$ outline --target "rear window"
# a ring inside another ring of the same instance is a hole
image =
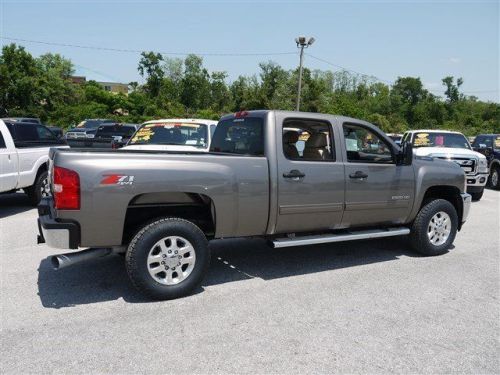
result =
[[[42,125],[38,125],[27,123],[19,123],[14,126],[8,126],[9,130],[13,136],[16,146],[17,147],[25,147],[36,144],[40,145],[53,144],[60,144],[61,142],[54,133],[52,133],[49,129]]]
[[[38,141],[39,137],[36,126],[32,125],[23,124],[19,124],[16,128],[16,140],[21,142],[28,141]]]
[[[256,156],[264,156],[263,125],[263,118],[245,117],[243,118],[237,118],[227,119],[219,122],[215,130],[210,149],[211,152],[217,152],[233,154]]]
[[[6,145],[2,134],[0,131],[0,148],[6,148]]]

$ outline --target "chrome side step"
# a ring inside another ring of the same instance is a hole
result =
[[[298,246],[318,244],[366,239],[387,237],[394,236],[408,235],[410,232],[409,228],[403,227],[398,227],[396,228],[380,229],[362,230],[339,234],[326,234],[287,238],[279,238],[271,241],[274,248],[280,248]]]

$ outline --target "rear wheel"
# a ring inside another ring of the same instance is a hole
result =
[[[456,235],[458,223],[458,216],[454,206],[448,201],[441,199],[436,199],[423,206],[417,215],[412,225],[410,235],[410,243],[414,250],[424,255],[430,256],[439,255],[446,253],[453,242]]]
[[[131,241],[126,254],[126,265],[128,274],[133,284],[138,290],[155,299],[171,299],[181,297],[190,293],[199,286],[208,270],[210,259],[210,254],[207,240],[203,232],[194,224],[183,219],[175,218],[164,218],[147,225],[140,230]]]
[[[36,178],[35,183],[31,186],[25,190],[32,205],[38,205],[40,201],[43,197],[47,197],[51,195],[49,182],[48,175],[48,171],[41,171]]]

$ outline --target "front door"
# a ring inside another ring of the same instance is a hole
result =
[[[7,135],[4,137],[0,129],[0,192],[8,191],[14,189],[17,185],[17,180],[18,176],[17,169],[17,155],[12,143],[8,148],[6,144]]]
[[[278,113],[276,117],[278,176],[278,207],[276,227],[275,233],[283,233],[313,231],[331,229],[340,226],[342,217],[344,198],[344,168],[340,159],[340,141],[335,137],[331,123],[320,118],[316,120],[297,117],[291,118]]]
[[[346,227],[378,224],[382,223],[391,224],[399,224],[404,222],[410,211],[414,196],[414,172],[412,166],[396,165],[393,147],[382,134],[369,127],[360,124],[350,123],[344,123],[343,127],[345,146],[345,179],[346,183],[345,210],[342,221],[342,226]]]

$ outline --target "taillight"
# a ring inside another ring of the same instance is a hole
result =
[[[79,176],[75,171],[60,167],[54,166],[53,175],[54,205],[56,209],[67,210],[80,210],[80,183]]]

